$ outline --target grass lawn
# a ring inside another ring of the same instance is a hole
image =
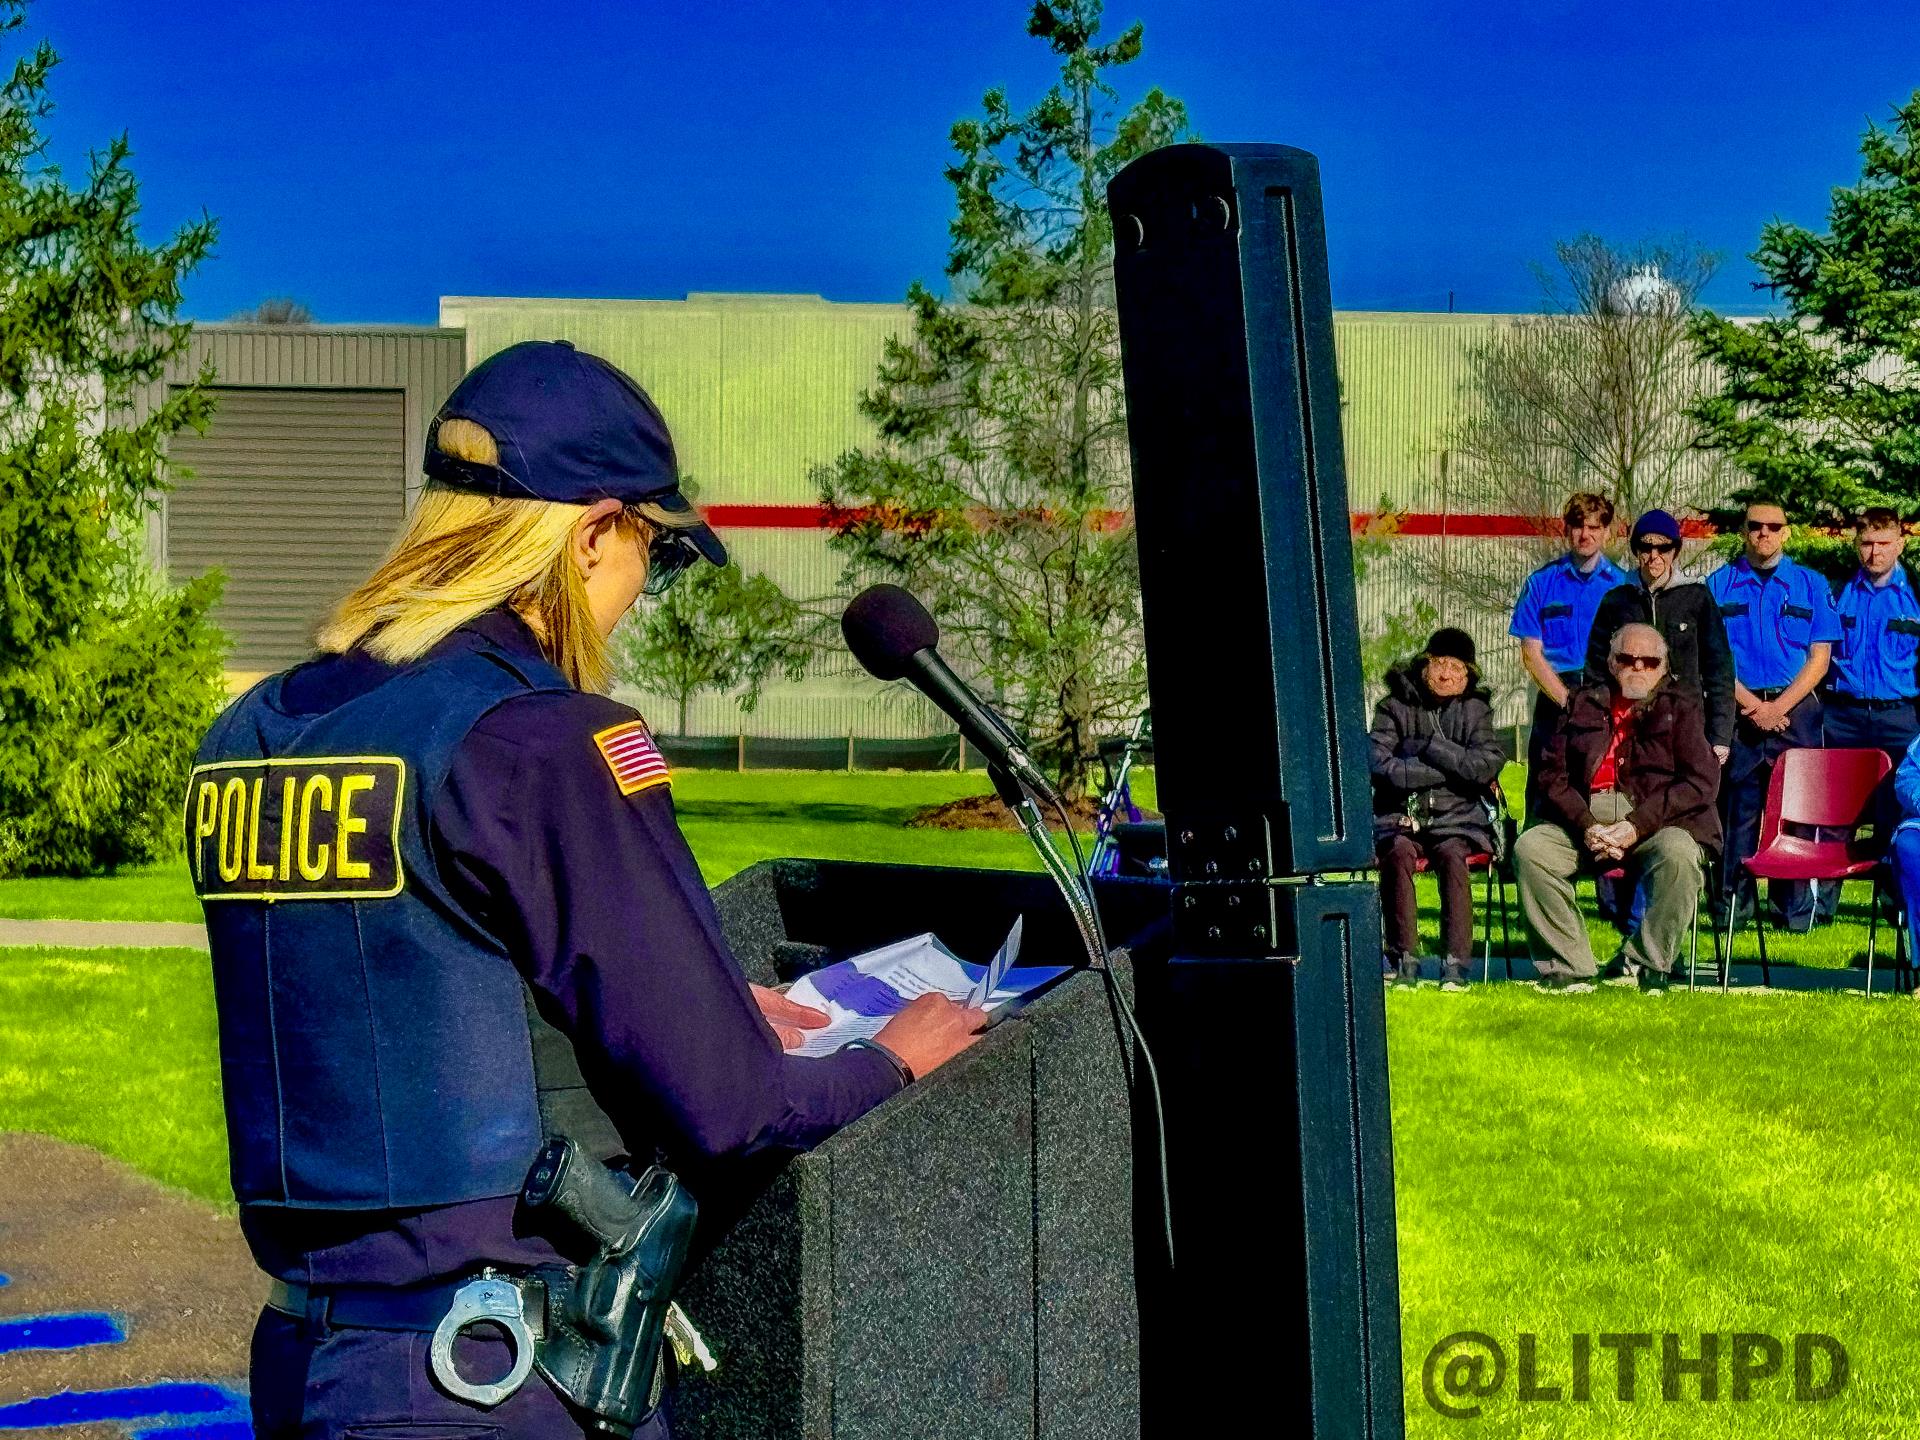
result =
[[[1673,994],[1653,1001],[1619,989],[1564,998],[1504,985],[1448,997],[1431,988],[1388,994],[1409,1430],[1415,1436],[1909,1436],[1920,1432],[1920,1264],[1911,1229],[1920,1208],[1920,1087],[1911,1083],[1920,1016],[1910,1001],[1809,994],[1760,998]],[[1632,1406],[1613,1398],[1612,1352],[1594,1347],[1592,1402],[1516,1404],[1511,1369],[1505,1394],[1471,1427],[1436,1415],[1421,1396],[1420,1363],[1441,1337],[1466,1329],[1499,1337],[1512,1359],[1518,1333],[1539,1335],[1543,1383],[1569,1384],[1569,1334],[1676,1332],[1694,1358],[1702,1331],[1721,1334],[1721,1401],[1660,1404],[1658,1351],[1640,1360],[1642,1397]],[[1761,1384],[1745,1405],[1727,1400],[1729,1332],[1822,1332],[1838,1338],[1851,1356],[1851,1385],[1827,1404],[1789,1404],[1780,1382]]]
[[[684,831],[710,885],[763,858],[792,856],[1025,869],[1038,868],[1025,838],[1013,833],[908,829],[904,824],[919,808],[987,791],[985,774],[943,772],[689,771],[674,776],[675,801]],[[169,863],[134,869],[109,878],[0,880],[0,918],[199,921],[201,914],[182,865]],[[1846,889],[1838,923],[1803,937],[1771,932],[1768,947],[1773,964],[1828,968],[1863,965],[1867,940],[1867,887],[1858,881]],[[1420,877],[1423,951],[1439,954],[1437,892],[1430,877]],[[1596,952],[1603,964],[1619,943],[1608,926],[1589,918]],[[1509,887],[1512,953],[1525,955],[1525,940],[1514,893]],[[1155,797],[1153,772],[1145,769],[1136,775],[1135,799],[1150,807]],[[1524,790],[1524,767],[1510,764],[1501,779],[1508,796],[1517,798]],[[1758,959],[1750,929],[1737,939],[1736,958],[1746,963]],[[1882,926],[1882,958],[1891,956],[1892,934]],[[1710,935],[1702,934],[1703,954],[1711,955]],[[1590,906],[1590,885],[1581,884],[1582,899]]]
[[[1039,865],[1023,835],[984,831],[950,832],[904,828],[908,818],[924,807],[990,790],[983,772],[857,772],[681,770],[674,777],[675,804],[707,883],[715,884],[758,860],[781,856],[867,860],[919,864],[1037,869]],[[0,879],[0,917],[199,922],[202,916],[182,862],[167,862],[99,879]],[[1154,792],[1151,771],[1137,778],[1135,798],[1150,806]]]
[[[1902,1436],[1920,1433],[1920,1335],[1913,1323],[1920,1265],[1909,1235],[1920,1201],[1913,1135],[1920,1131],[1920,1088],[1908,1083],[1920,1020],[1911,1001],[1799,994],[1766,999],[1673,994],[1655,1002],[1622,990],[1555,998],[1499,985],[1448,997],[1431,988],[1388,993],[1409,1434],[1434,1440],[1467,1433],[1421,1399],[1420,1364],[1430,1346],[1455,1330],[1485,1330],[1513,1351],[1521,1331],[1540,1335],[1544,1383],[1566,1383],[1570,1333],[1676,1331],[1694,1356],[1701,1331],[1827,1332],[1848,1347],[1854,1378],[1843,1396],[1822,1406],[1787,1404],[1779,1382],[1762,1384],[1748,1404],[1657,1403],[1657,1377],[1632,1407],[1611,1398],[1611,1353],[1595,1350],[1593,1402],[1518,1405],[1512,1377],[1472,1433],[1502,1436]],[[31,1129],[96,1146],[159,1178],[220,1204],[227,1194],[210,983],[204,955],[174,950],[0,950],[0,1129]]]

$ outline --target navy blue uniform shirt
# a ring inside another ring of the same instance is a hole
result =
[[[1546,661],[1560,675],[1580,671],[1585,663],[1589,633],[1600,604],[1609,591],[1626,580],[1626,573],[1602,553],[1590,571],[1582,572],[1570,551],[1533,571],[1522,584],[1508,632],[1517,638],[1541,640]]]
[[[443,792],[433,804],[433,847],[448,887],[504,945],[555,1021],[572,1035],[584,1074],[635,1156],[648,1160],[657,1146],[669,1162],[694,1170],[744,1155],[805,1149],[899,1090],[900,1074],[880,1052],[853,1048],[819,1060],[786,1055],[757,1008],[676,819],[668,785],[623,795],[592,737],[637,718],[631,709],[599,695],[529,694],[506,701],[481,720],[457,753]],[[538,1265],[560,1258],[544,1237],[516,1228],[516,1200],[510,1197],[409,1212],[331,1212],[242,1207],[242,1226],[263,1268],[276,1277],[307,1284],[415,1284],[462,1277],[484,1265]],[[391,669],[361,651],[318,660],[292,673],[283,696],[289,708],[310,712],[328,709],[377,685]],[[502,648],[538,656],[538,644],[524,622],[502,607],[471,623]]]
[[[1915,667],[1920,658],[1920,597],[1915,597],[1905,565],[1897,563],[1884,584],[1875,585],[1862,569],[1836,590],[1834,604],[1842,632],[1834,648],[1828,683],[1835,692],[1864,699],[1885,700],[1913,698],[1920,690]]]
[[[1705,582],[1720,609],[1734,659],[1736,679],[1752,691],[1785,688],[1799,675],[1813,643],[1832,643],[1841,639],[1841,626],[1834,612],[1829,584],[1824,578],[1784,555],[1770,572],[1756,572],[1743,554],[1709,575]]]

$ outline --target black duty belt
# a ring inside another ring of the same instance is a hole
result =
[[[1753,688],[1749,691],[1758,699],[1764,702],[1771,702],[1779,698],[1788,687],[1784,686]]]
[[[426,1287],[402,1288],[367,1286],[308,1287],[276,1279],[272,1283],[267,1301],[269,1307],[291,1317],[305,1320],[315,1328],[359,1328],[390,1331],[434,1332],[452,1305],[456,1291],[468,1282],[463,1280]]]
[[[1871,711],[1890,711],[1915,708],[1918,702],[1915,697],[1874,698],[1858,696],[1842,692],[1834,691],[1822,693],[1823,702],[1845,708],[1865,709]]]

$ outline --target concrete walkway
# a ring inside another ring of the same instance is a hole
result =
[[[97,921],[58,919],[35,920],[0,919],[0,947],[119,948],[191,948],[207,950],[208,943],[204,926],[196,923]]]

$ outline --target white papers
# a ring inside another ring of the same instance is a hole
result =
[[[934,991],[991,1010],[1065,972],[1068,967],[1015,967],[1024,920],[1018,920],[990,965],[980,966],[960,960],[931,933],[917,935],[806,975],[789,987],[787,999],[826,1012],[830,1022],[823,1028],[803,1030],[803,1044],[789,1053],[807,1056],[829,1055],[850,1041],[874,1036],[916,996]]]

